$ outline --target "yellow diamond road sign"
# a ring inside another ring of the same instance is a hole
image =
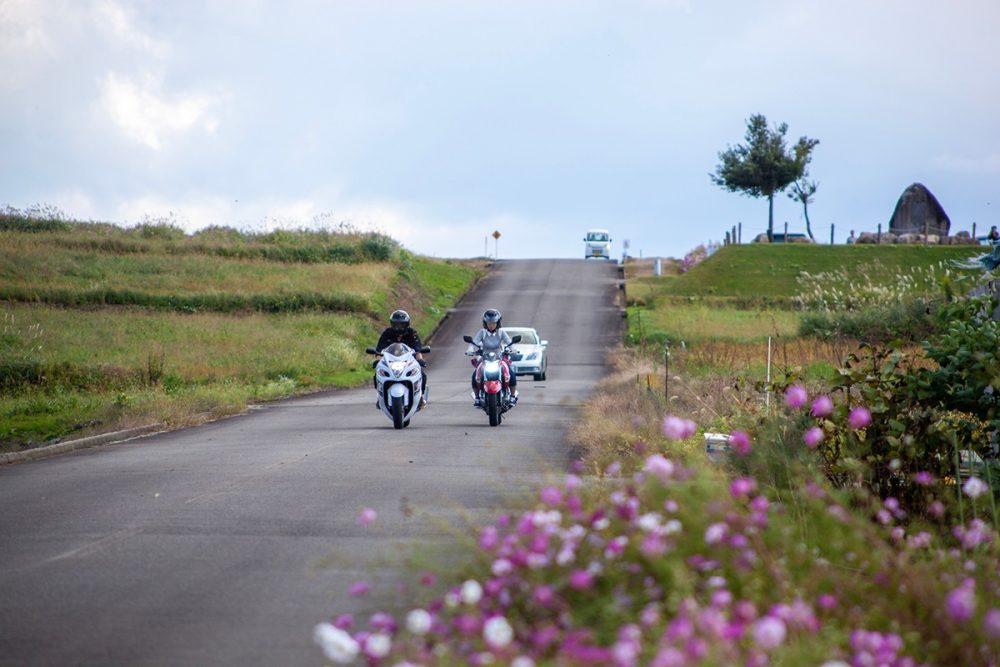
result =
[[[494,239],[499,239],[501,235],[502,234],[498,231],[494,231],[492,235]]]

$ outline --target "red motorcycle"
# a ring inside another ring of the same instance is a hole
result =
[[[488,414],[490,426],[496,426],[501,423],[503,414],[512,408],[515,404],[509,385],[511,374],[509,361],[520,355],[507,347],[500,351],[491,350],[484,352],[481,347],[477,347],[472,362],[476,369],[476,381],[478,388],[478,397],[483,409]],[[475,345],[472,336],[464,335],[463,341]],[[511,340],[512,344],[521,341],[520,335],[514,335]]]

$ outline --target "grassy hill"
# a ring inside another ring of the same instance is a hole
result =
[[[728,373],[735,369],[751,377],[765,376],[768,340],[781,347],[781,360],[787,367],[800,367],[813,378],[830,373],[853,346],[849,340],[815,340],[799,336],[802,317],[816,302],[891,301],[901,294],[941,294],[941,283],[951,260],[967,258],[986,251],[977,246],[849,245],[778,245],[754,244],[725,246],[684,274],[666,269],[660,278],[626,268],[626,292],[629,305],[629,340],[635,344],[660,346],[666,341],[683,348],[676,351],[694,373]]]
[[[243,410],[248,403],[326,387],[351,386],[366,381],[371,371],[364,347],[373,344],[392,309],[406,308],[420,333],[427,335],[483,270],[473,262],[440,261],[411,255],[387,237],[350,231],[281,231],[257,235],[227,228],[212,228],[190,235],[171,225],[143,225],[128,229],[105,224],[28,217],[8,211],[0,214],[0,405],[0,451],[13,451],[62,438],[157,422],[181,425]]]
[[[800,279],[804,273],[812,274],[838,272],[853,274],[867,273],[875,280],[891,280],[901,273],[924,268],[941,274],[943,263],[983,253],[984,249],[978,246],[860,245],[751,244],[725,246],[686,273],[670,276],[641,278],[629,285],[630,294],[643,297],[663,295],[736,297],[745,299],[794,297],[800,291]]]

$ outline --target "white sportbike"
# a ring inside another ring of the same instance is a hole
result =
[[[382,357],[375,365],[375,386],[378,396],[378,407],[393,423],[394,428],[401,429],[409,425],[411,419],[420,408],[420,398],[427,399],[427,390],[424,386],[422,368],[415,356],[415,351],[424,354],[431,352],[431,347],[425,346],[417,351],[402,343],[395,343],[381,350]],[[379,354],[372,346],[365,350],[370,354]]]

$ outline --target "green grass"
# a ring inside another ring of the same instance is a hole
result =
[[[250,403],[322,388],[356,386],[370,380],[370,360],[363,348],[374,344],[392,309],[407,308],[421,334],[427,335],[481,274],[482,264],[436,260],[394,250],[390,259],[349,264],[319,261],[288,262],[288,256],[247,258],[200,252],[198,243],[175,228],[160,226],[131,230],[56,221],[51,224],[11,232],[16,226],[0,224],[0,256],[0,315],[0,452],[41,445],[50,440],[156,422],[180,425],[241,411]],[[279,232],[251,237],[218,227],[202,235],[199,243],[295,247],[309,255],[311,241],[322,246],[363,242],[365,237],[307,232]],[[115,243],[93,243],[103,236]]]
[[[760,378],[766,373],[766,340],[773,338],[776,365],[797,369],[807,379],[827,378],[852,348],[850,341],[834,339],[821,341],[799,336],[802,318],[809,313],[801,308],[822,299],[827,292],[852,294],[866,302],[895,301],[905,294],[933,294],[940,291],[939,283],[948,261],[983,252],[976,246],[832,246],[759,244],[724,247],[685,274],[635,277],[627,280],[628,312],[628,343],[657,351],[669,340],[677,362],[687,364],[687,371],[699,376],[725,376],[737,372]]]
[[[751,244],[726,246],[685,274],[662,278],[643,278],[628,286],[629,294],[643,286],[653,295],[738,297],[747,300],[765,298],[793,298],[800,292],[799,277],[804,272],[812,274],[844,270],[851,271],[878,266],[883,267],[870,277],[890,279],[897,274],[915,267],[929,267],[954,259],[963,259],[984,252],[979,246],[856,245],[833,246],[797,244]]]

